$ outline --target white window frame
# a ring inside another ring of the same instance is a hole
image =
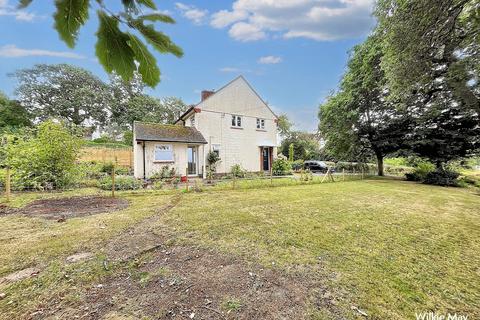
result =
[[[232,119],[231,126],[235,128],[242,128],[242,117],[238,115],[232,115]]]
[[[154,150],[154,162],[174,162],[173,145],[169,144],[156,144]],[[161,154],[165,155],[164,159],[157,159],[157,151]],[[156,150],[158,149],[164,149],[162,150]]]
[[[265,130],[265,119],[257,118],[256,121],[256,126],[258,130]]]

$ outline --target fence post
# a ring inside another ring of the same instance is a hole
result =
[[[5,186],[6,202],[10,202],[11,192],[10,174],[10,168],[8,165],[6,168],[6,177]]]
[[[186,168],[186,174],[185,178],[186,177],[185,181],[186,187],[186,192],[190,191],[189,190],[189,186],[188,173],[188,165]]]
[[[114,161],[112,168],[112,191],[111,195],[113,199],[115,196],[115,168],[116,164]]]
[[[271,164],[270,167],[270,185],[273,186],[273,168]]]

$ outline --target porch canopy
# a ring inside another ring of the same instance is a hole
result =
[[[261,141],[258,145],[260,147],[277,147],[277,145],[270,141],[266,140],[265,141]]]
[[[172,125],[141,122],[134,122],[135,138],[136,141],[149,141],[172,142],[195,144],[207,144],[207,142],[201,133],[196,128],[179,125]]]

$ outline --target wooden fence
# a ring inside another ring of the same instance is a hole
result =
[[[88,147],[83,149],[80,157],[80,161],[86,161],[109,162],[113,162],[117,157],[117,165],[127,167],[133,167],[133,148],[106,148]]]

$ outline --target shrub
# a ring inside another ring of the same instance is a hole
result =
[[[151,175],[150,179],[153,180],[163,180],[161,181],[169,180],[178,175],[177,174],[175,167],[170,168],[167,164],[166,166],[163,166],[160,171],[158,171]]]
[[[115,179],[115,189],[118,190],[132,190],[141,189],[143,185],[141,180],[135,179],[134,177],[128,176],[116,176]],[[112,178],[110,177],[105,177],[100,180],[99,187],[104,190],[111,190],[112,188]]]
[[[216,165],[220,160],[220,158],[217,152],[211,151],[207,154],[207,164],[208,162],[207,171],[207,176],[209,180],[212,180],[216,172]]]
[[[272,171],[273,175],[287,175],[291,174],[292,167],[290,162],[287,160],[282,158],[278,158],[273,161],[272,166]]]
[[[128,131],[124,131],[123,136],[123,142],[124,144],[129,146],[133,146],[133,131],[131,130],[126,130]]]
[[[246,173],[246,169],[245,171],[239,164],[236,164],[232,166],[230,172],[231,175],[238,178],[242,178],[245,177]]]
[[[459,177],[459,173],[453,171],[442,169],[437,169],[437,170],[430,172],[426,175],[424,180],[423,183],[427,184],[443,186],[459,186],[459,184],[457,178]]]
[[[26,189],[58,189],[72,186],[77,181],[78,173],[78,169],[75,162],[79,155],[83,140],[79,137],[75,135],[66,127],[61,123],[56,123],[52,121],[47,121],[38,125],[35,133],[26,135],[17,139],[16,143],[10,148],[7,162],[12,168],[14,173],[12,177],[14,188],[19,190]]]
[[[293,170],[296,171],[302,170],[303,166],[304,161],[302,160],[296,160],[294,161],[293,161],[291,165]]]
[[[435,166],[431,163],[426,161],[420,161],[422,162],[417,162],[416,166],[413,171],[405,174],[406,179],[409,181],[424,181],[427,175],[435,170]]]
[[[106,134],[102,134],[101,137],[97,138],[92,140],[92,142],[97,143],[116,143],[116,141],[112,138]]]

